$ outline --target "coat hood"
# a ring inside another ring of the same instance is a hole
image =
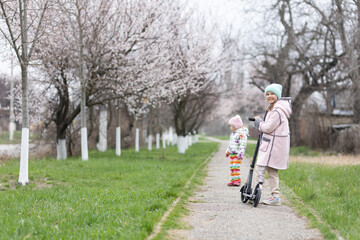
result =
[[[288,119],[291,117],[292,111],[291,101],[291,97],[282,97],[275,103],[274,108],[275,109],[279,108],[285,114]]]

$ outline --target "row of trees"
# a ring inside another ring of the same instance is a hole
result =
[[[21,68],[21,85],[15,90],[21,97],[15,102],[17,119],[22,125],[22,144],[19,183],[26,184],[28,180],[29,111],[33,119],[39,119],[47,126],[54,122],[56,129],[58,158],[66,158],[66,133],[80,115],[81,147],[82,160],[88,160],[87,108],[100,105],[104,110],[110,104],[119,110],[124,107],[135,118],[135,122],[151,108],[156,109],[162,104],[171,105],[174,113],[175,127],[178,136],[185,136],[190,132],[199,128],[199,118],[207,112],[210,106],[201,105],[204,100],[199,95],[210,97],[214,91],[210,84],[225,63],[224,56],[230,49],[223,49],[215,55],[216,39],[211,31],[207,29],[204,21],[197,21],[180,1],[147,0],[53,0],[31,1],[26,0],[12,1],[1,0],[1,33],[11,46]]]

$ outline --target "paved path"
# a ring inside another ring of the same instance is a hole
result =
[[[19,158],[21,154],[21,144],[0,144],[0,161],[3,157],[4,159],[11,158]],[[42,153],[43,152],[50,151],[51,147],[51,145],[41,144],[41,147],[39,147],[39,145],[34,143],[30,143],[29,146],[29,156],[32,157],[36,156]]]
[[[19,144],[0,144],[0,159],[2,156],[13,157],[19,157],[20,155],[21,149],[21,145]]]
[[[309,229],[307,226],[307,220],[298,216],[290,207],[286,205],[286,201],[283,197],[283,206],[268,206],[260,203],[255,209],[251,204],[243,204],[240,199],[239,187],[227,187],[226,184],[229,180],[229,165],[224,153],[229,141],[220,141],[212,138],[212,140],[221,142],[220,148],[211,161],[208,166],[208,174],[205,180],[205,185],[201,186],[192,198],[189,199],[189,205],[190,215],[183,218],[183,220],[193,227],[191,230],[174,230],[169,232],[172,239],[211,239],[222,240],[233,239],[239,240],[243,239],[260,240],[278,240],[285,239],[314,240],[322,239],[321,234],[315,229]],[[246,181],[249,170],[250,160],[245,158],[241,166],[242,181]],[[262,197],[266,198],[269,194],[269,186],[265,182]]]

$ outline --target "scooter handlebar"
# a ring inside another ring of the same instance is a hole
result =
[[[255,121],[255,118],[253,117],[249,117],[248,120],[251,121]]]

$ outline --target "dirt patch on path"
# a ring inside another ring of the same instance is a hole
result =
[[[308,156],[290,156],[290,161],[293,162],[317,163],[321,164],[338,166],[341,165],[359,165],[360,163],[360,157],[359,155],[355,156],[349,155],[335,155],[333,156],[316,156],[312,157]]]

